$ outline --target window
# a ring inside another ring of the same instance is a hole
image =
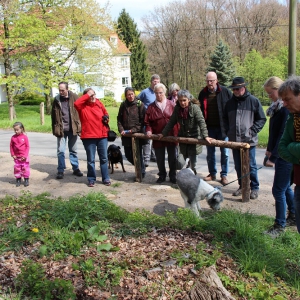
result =
[[[122,77],[122,86],[123,86],[127,87],[128,85],[128,77]]]
[[[121,58],[121,67],[122,67],[124,68],[128,66],[128,59],[126,58]]]
[[[117,38],[115,37],[110,37],[110,42],[115,46],[117,46]]]

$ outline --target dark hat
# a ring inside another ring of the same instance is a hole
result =
[[[232,89],[242,87],[244,87],[248,85],[248,83],[245,83],[245,81],[243,77],[235,77],[232,82],[232,85],[228,87],[228,88]]]

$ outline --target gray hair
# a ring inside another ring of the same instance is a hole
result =
[[[194,98],[192,94],[187,90],[182,89],[182,90],[179,91],[177,95],[178,99],[180,97],[184,97],[189,99],[190,100]]]
[[[300,77],[296,76],[292,75],[294,76],[290,76],[286,81],[285,80],[279,88],[278,90],[278,94],[281,98],[285,92],[290,91],[292,92],[294,96],[298,96],[300,93]]]
[[[160,83],[159,83],[155,85],[154,88],[154,92],[156,92],[156,90],[160,88],[163,89],[165,95],[166,93],[166,88],[164,84]]]
[[[179,85],[176,83],[172,83],[169,88],[169,94],[170,94],[175,90],[179,91],[180,89]]]
[[[153,74],[151,77],[151,81],[154,81],[152,80],[156,79],[160,80],[160,76],[157,74]]]

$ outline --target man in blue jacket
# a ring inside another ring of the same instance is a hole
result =
[[[235,77],[232,82],[232,84],[229,88],[233,90],[233,97],[226,103],[224,111],[224,119],[225,131],[228,137],[229,141],[246,143],[250,144],[249,156],[250,168],[250,189],[251,187],[250,199],[258,199],[259,184],[256,161],[256,146],[258,143],[258,134],[262,129],[266,121],[266,117],[260,102],[257,98],[250,94],[250,93],[246,88],[247,83],[245,83],[244,77]],[[232,194],[239,197],[242,193],[241,186],[241,158],[239,149],[232,149],[236,173],[238,178],[239,186],[238,190]]]

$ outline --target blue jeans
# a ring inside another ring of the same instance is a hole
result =
[[[275,164],[275,171],[273,185],[272,189],[272,193],[275,199],[275,205],[276,215],[275,222],[284,227],[286,226],[286,211],[287,207],[291,213],[295,213],[294,202],[293,204],[294,198],[294,194],[290,186],[291,185],[289,173],[290,175],[292,168],[292,164],[287,162],[280,158],[278,158]]]
[[[215,151],[216,153],[216,147],[212,146],[206,146],[207,150],[207,156],[206,156],[209,173],[210,174],[214,176],[216,176],[217,172],[216,161],[216,156]],[[221,157],[221,168],[220,177],[225,176],[227,176],[229,168],[229,149],[220,147]],[[220,128],[212,128],[208,129],[208,136],[217,140],[221,140],[228,141],[228,137],[227,136],[224,140],[222,137],[222,133]]]
[[[107,138],[89,138],[87,139],[82,139],[83,144],[86,152],[87,158],[87,177],[88,181],[96,181],[95,159],[96,149],[97,151],[100,163],[100,167],[102,178],[102,182],[110,181],[108,170],[108,169],[107,147],[108,143]]]
[[[295,207],[296,223],[298,232],[300,233],[300,185],[296,185],[294,191],[294,203]]]
[[[65,159],[65,154],[67,139],[68,141],[69,157],[72,167],[73,171],[79,169],[79,166],[77,154],[77,135],[73,135],[73,132],[68,131],[70,132],[64,132],[64,137],[58,138],[57,139],[57,150],[58,166],[57,168],[58,172],[62,172],[63,173],[66,168]]]
[[[124,151],[126,159],[133,165],[134,165],[133,155],[133,151],[131,146],[124,146]],[[139,146],[140,154],[141,170],[142,174],[145,174],[145,167],[144,160],[142,152],[142,147],[141,145]]]
[[[256,158],[255,155],[256,148],[255,146],[251,146],[249,150],[249,154],[250,172],[250,186],[251,190],[259,190],[259,184],[257,172]],[[241,187],[241,161],[240,150],[238,149],[232,149],[233,156],[235,168],[237,174],[239,186]]]

